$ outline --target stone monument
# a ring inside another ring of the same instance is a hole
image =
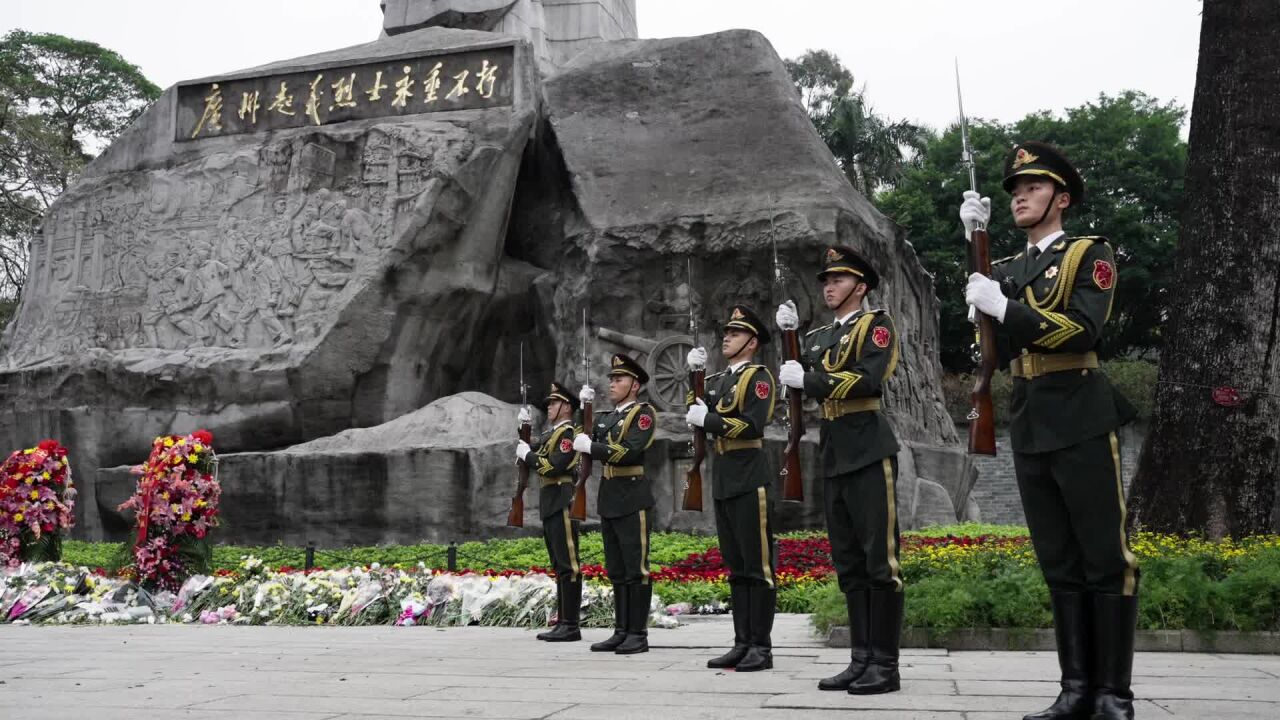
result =
[[[140,461],[155,434],[207,426],[218,437],[228,540],[339,543],[460,539],[501,534],[513,474],[509,459],[522,353],[527,384],[601,382],[607,357],[622,348],[640,357],[653,371],[650,399],[667,412],[649,469],[659,480],[658,527],[709,529],[713,518],[675,509],[689,437],[680,417],[690,314],[711,346],[724,306],[746,300],[762,310],[790,296],[808,319],[822,316],[813,276],[823,246],[837,242],[856,246],[882,268],[883,286],[870,300],[893,310],[903,335],[901,364],[885,400],[901,438],[908,441],[900,490],[906,527],[918,517],[964,517],[973,476],[941,402],[934,286],[900,231],[849,186],[806,116],[781,61],[762,35],[742,30],[671,40],[635,40],[634,1],[386,0],[384,34],[375,42],[175,85],[141,116],[54,205],[32,250],[31,281],[0,349],[0,445],[18,448],[50,435],[72,448],[81,495],[79,537],[122,537],[130,520],[114,511],[133,483],[126,466]],[[806,506],[783,509],[784,525],[811,526],[821,514],[816,484]],[[588,379],[579,359],[585,339],[590,360]]]

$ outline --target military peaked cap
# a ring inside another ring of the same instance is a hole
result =
[[[829,273],[840,272],[852,274],[868,285],[868,290],[874,289],[878,286],[879,280],[878,274],[874,268],[866,259],[850,248],[843,246],[832,246],[827,249],[823,258],[822,270],[816,275],[820,281]]]
[[[1017,177],[1026,175],[1043,176],[1052,180],[1064,189],[1070,196],[1070,206],[1076,206],[1084,200],[1085,188],[1083,178],[1061,151],[1049,144],[1037,141],[1027,141],[1014,146],[1005,161],[1003,187],[1008,192],[1012,192]]]
[[[753,333],[761,346],[767,344],[772,340],[767,326],[751,308],[745,305],[737,304],[732,307],[729,318],[724,325],[724,330],[735,329],[741,329]]]
[[[613,355],[608,376],[623,375],[627,375],[635,378],[641,383],[647,383],[649,379],[649,375],[638,362],[626,354],[620,353]]]
[[[553,400],[558,400],[567,403],[574,412],[578,409],[578,400],[573,393],[569,392],[561,382],[552,381],[547,395],[544,399],[544,406],[548,405]]]

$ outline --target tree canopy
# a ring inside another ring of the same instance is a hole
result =
[[[0,38],[0,304],[0,326],[25,283],[28,244],[55,198],[68,187],[86,163],[131,123],[144,108],[160,94],[160,89],[144,77],[139,69],[117,54],[94,43],[52,34],[15,30]]]

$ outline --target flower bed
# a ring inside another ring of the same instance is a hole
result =
[[[554,579],[538,572],[464,573],[435,572],[424,567],[407,569],[379,567],[302,571],[289,568],[270,570],[256,557],[244,559],[238,571],[188,577],[176,594],[162,590],[152,594],[125,576],[110,577],[62,563],[27,564],[0,577],[0,622],[59,624],[106,623],[180,623],[262,625],[395,625],[543,627],[555,618],[556,600]],[[613,619],[612,589],[607,583],[589,582],[584,589],[582,624],[588,627],[612,627]],[[673,627],[678,623],[655,594],[652,607],[654,625]]]
[[[364,548],[317,554],[317,561],[335,568],[301,573],[302,549],[259,548],[263,560],[227,562],[226,554],[238,548],[214,548],[214,567],[220,567],[203,588],[188,582],[177,596],[134,596],[162,607],[167,598],[179,609],[152,617],[238,622],[292,624],[394,624],[407,611],[415,623],[542,625],[553,611],[553,584],[544,576],[545,552],[538,538],[459,545],[459,565],[474,571],[441,572],[446,550],[443,546]],[[1049,598],[1024,529],[967,526],[904,535],[901,568],[907,587],[906,621],[909,626],[942,631],[966,627],[1029,628],[1050,627]],[[1142,565],[1140,627],[1150,629],[1237,630],[1280,630],[1280,536],[1266,536],[1217,542],[1142,533],[1136,536],[1132,546]],[[651,552],[655,593],[667,614],[725,612],[730,588],[713,538],[655,532]],[[793,533],[778,538],[778,604],[782,612],[811,612],[816,629],[823,632],[844,620],[844,602],[835,585],[827,538],[817,533]],[[584,622],[608,627],[612,617],[604,568],[590,562],[582,567],[588,582]],[[68,559],[106,557],[111,549],[68,542]],[[99,578],[96,595],[116,593],[126,600],[132,591],[124,580]],[[476,615],[462,597],[489,596],[504,598]],[[0,588],[11,601],[11,590],[28,588],[33,581],[0,575]],[[598,556],[599,534],[582,536],[584,561]],[[60,567],[62,589],[79,584],[65,565]],[[92,611],[80,616],[59,616],[58,621],[94,621]],[[119,620],[119,606],[104,610],[109,620]],[[429,558],[420,562],[386,563],[415,557]],[[348,567],[337,566],[337,561],[354,559]],[[369,598],[374,582],[382,589]]]

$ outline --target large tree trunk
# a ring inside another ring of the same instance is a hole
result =
[[[1204,0],[1198,72],[1192,114],[1183,220],[1176,260],[1173,306],[1161,358],[1155,415],[1131,490],[1131,524],[1144,529],[1173,532],[1198,531],[1214,537],[1276,531],[1280,516],[1276,503],[1280,472],[1280,122],[1280,4],[1274,0]],[[1215,402],[1212,386],[1238,388],[1241,403],[1231,408]]]

